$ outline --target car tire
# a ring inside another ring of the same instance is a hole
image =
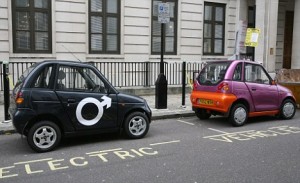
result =
[[[195,112],[196,116],[200,119],[202,120],[210,118],[211,114],[206,112],[206,110],[204,109],[197,109]]]
[[[232,107],[231,112],[229,117],[229,121],[233,124],[232,125],[237,127],[239,126],[243,126],[247,121],[248,117],[248,111],[245,105],[243,104],[236,104]]]
[[[133,112],[127,116],[124,122],[124,130],[126,134],[126,136],[132,139],[139,139],[144,137],[147,133],[149,129],[149,125],[150,126],[148,117],[143,113],[141,112]]]
[[[296,105],[294,101],[290,99],[285,99],[287,100],[284,100],[281,106],[280,111],[280,117],[283,119],[290,119],[294,117],[296,110]]]
[[[61,131],[59,127],[54,123],[50,121],[40,121],[32,126],[29,130],[28,134],[27,139],[29,145],[34,151],[39,152],[47,152],[53,150],[60,143],[61,137]]]

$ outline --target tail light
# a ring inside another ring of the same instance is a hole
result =
[[[217,92],[226,93],[227,93],[227,92],[229,89],[229,84],[227,82],[224,82],[220,83],[217,89]]]
[[[193,90],[196,90],[197,86],[199,85],[196,79],[193,84]]]
[[[15,102],[16,100],[16,104],[21,104],[25,101],[24,100],[22,92],[17,92]]]

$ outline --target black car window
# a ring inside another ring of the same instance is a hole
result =
[[[56,84],[56,89],[58,90],[73,91],[94,92],[106,93],[107,91],[103,82],[93,70],[89,68],[63,66],[59,67]]]
[[[31,72],[32,71],[35,69],[38,64],[39,63],[36,63],[30,66],[30,67],[26,69],[18,79],[15,85],[15,88],[19,87],[17,88],[19,88],[24,81]]]
[[[34,81],[33,88],[49,88],[50,86],[51,77],[53,70],[53,66],[50,66],[46,67],[42,70]]]

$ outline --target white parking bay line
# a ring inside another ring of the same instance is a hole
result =
[[[208,128],[208,129],[213,131],[222,133],[227,134],[229,132],[226,132],[219,130],[211,128]]]
[[[180,120],[176,120],[179,122],[184,123],[189,125],[193,125],[192,126],[196,124],[194,124],[186,121]]]
[[[176,143],[180,142],[180,140],[176,140],[172,141],[162,142],[150,144],[150,146],[163,145],[165,144]]]

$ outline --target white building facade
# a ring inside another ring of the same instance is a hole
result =
[[[1,0],[0,9],[0,60],[17,61],[39,61],[49,59],[114,62],[114,61],[131,62],[160,61],[160,25],[157,20],[157,14],[158,0]],[[300,68],[299,54],[300,38],[297,33],[300,28],[300,11],[300,0],[166,0],[170,5],[170,23],[166,24],[165,35],[165,61],[171,62],[175,61],[179,62],[183,61],[202,62],[218,59],[227,59],[235,53],[237,35],[240,20],[247,22],[247,26],[261,29],[258,46],[254,49],[248,48],[246,54],[263,63],[270,73],[282,68]]]

